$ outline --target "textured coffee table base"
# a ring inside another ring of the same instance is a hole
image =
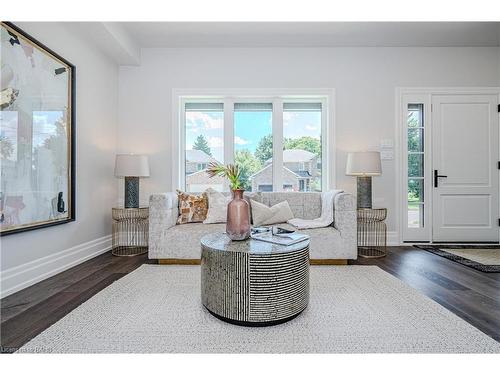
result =
[[[236,325],[244,326],[257,327],[261,327],[277,325],[285,323],[294,319],[301,314],[303,310],[296,314],[287,318],[272,321],[256,322],[242,321],[230,319],[217,314],[211,311],[205,307],[210,314],[219,319],[228,323]]]
[[[305,241],[301,244],[278,248],[274,245],[263,242],[252,240],[237,243],[227,241],[222,236],[222,243],[215,234],[202,238],[201,271],[201,290],[202,304],[216,317],[230,323],[249,326],[263,326],[279,324],[295,318],[306,308],[309,300],[309,242]]]

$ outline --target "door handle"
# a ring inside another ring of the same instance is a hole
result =
[[[440,175],[438,174],[438,170],[434,170],[434,187],[437,188],[438,186],[438,180],[440,177],[445,178],[449,176],[445,175]]]

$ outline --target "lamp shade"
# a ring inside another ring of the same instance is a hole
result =
[[[361,176],[373,176],[380,175],[382,171],[381,168],[381,161],[379,152],[373,152],[353,152],[348,154],[347,162],[346,167],[346,175]]]
[[[115,177],[149,177],[150,173],[148,159],[147,155],[125,154],[117,154],[115,162]]]

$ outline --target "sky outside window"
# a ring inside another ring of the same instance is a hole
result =
[[[216,160],[222,163],[224,154],[223,143],[224,136],[223,129],[223,121],[224,115],[223,111],[186,111],[186,150],[192,150],[197,140],[201,135],[206,141],[211,154]]]
[[[272,104],[253,105],[246,103],[236,105],[234,115],[234,137],[235,163],[240,167],[243,186],[246,190],[253,191],[257,191],[265,189],[272,189],[272,167],[265,171],[266,177],[261,178],[257,181],[253,182],[251,178],[254,174],[260,171],[271,163],[273,155],[272,144]],[[259,111],[256,107],[262,107]]]

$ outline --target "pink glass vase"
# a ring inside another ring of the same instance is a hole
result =
[[[250,228],[251,230],[249,215],[249,206],[247,201],[243,197],[244,190],[241,189],[237,190],[233,190],[233,199],[229,202],[227,212],[227,217],[226,232],[229,238],[237,241],[246,240],[250,235]]]

